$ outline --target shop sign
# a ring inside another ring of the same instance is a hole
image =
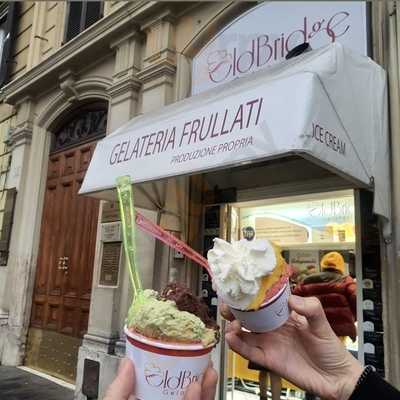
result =
[[[194,57],[192,65],[192,94],[197,94],[255,71],[282,62],[288,52],[297,45],[307,41],[311,46],[314,50],[330,43],[338,42],[360,54],[367,55],[368,44],[367,35],[367,28],[366,3],[361,1],[299,2],[280,2],[266,2],[252,9],[235,20],[218,34]]]
[[[164,118],[155,118],[150,122],[132,128],[128,125],[123,128],[123,134],[114,134],[99,142],[80,192],[85,192],[89,182],[92,187],[110,187],[114,185],[116,177],[129,173],[133,178],[134,183],[142,182],[230,165],[236,165],[240,162],[248,162],[291,151],[306,152],[369,185],[370,179],[365,170],[360,165],[360,161],[328,99],[319,84],[315,85],[312,75],[304,73],[290,76],[273,82],[263,81],[256,86],[246,87],[239,93],[228,95],[217,94],[206,102],[200,101],[182,111],[171,106],[169,115]],[[312,125],[314,121],[325,121],[320,126],[329,126],[329,131],[335,133],[335,137],[346,143],[346,151],[344,155],[327,144],[322,144],[312,138]],[[104,173],[99,173],[98,167],[105,168]],[[291,118],[287,118],[287,110],[290,110]],[[313,107],[316,101],[319,107]],[[297,93],[292,93],[295,86]]]
[[[134,184],[175,176],[191,174],[224,167],[228,167],[295,154],[352,179],[357,186],[371,186],[373,176],[376,196],[375,209],[378,214],[389,216],[387,192],[388,176],[387,164],[377,162],[385,159],[388,149],[384,108],[385,76],[381,68],[365,57],[352,53],[340,44],[331,44],[306,57],[287,68],[280,68],[270,74],[255,73],[234,83],[162,108],[155,112],[135,118],[101,141],[97,145],[79,193],[98,192],[98,196],[104,196],[101,191],[114,188],[117,176],[130,175]]]
[[[114,287],[118,286],[118,281],[120,265],[121,250],[122,244],[121,242],[107,242],[103,244],[102,258],[101,262],[99,278],[99,285],[102,286]]]
[[[278,221],[283,219],[297,226],[307,226],[308,232],[304,239],[301,235],[297,235],[295,242],[303,243],[308,242],[316,243],[349,242],[355,242],[354,207],[354,201],[352,196],[337,197],[302,201],[298,201],[291,203],[269,205],[261,207],[247,208],[241,211],[241,218],[243,229],[242,235],[245,239],[254,225],[256,220],[268,217]],[[289,236],[288,228],[283,229],[283,226],[279,226],[280,234],[280,238],[277,237],[278,233],[274,227],[276,222],[267,227],[267,232],[271,240],[276,240],[280,242],[283,237],[285,245],[289,241],[293,242],[293,231]],[[259,237],[261,231],[257,231],[257,237]]]
[[[115,222],[103,223],[101,226],[101,240],[104,242],[118,242],[122,241],[121,230],[121,223],[122,222],[119,221]]]
[[[310,230],[308,227],[293,223],[290,221],[268,217],[257,217],[255,220],[255,227],[256,237],[259,239],[267,239],[279,245],[296,244],[301,244],[309,242],[310,234]]]
[[[338,225],[350,225],[354,230],[354,201],[352,195],[329,197],[321,199],[315,199],[303,201],[299,201],[281,204],[276,204],[259,207],[250,207],[241,212],[243,224],[249,223],[251,229],[251,217],[260,217],[268,215],[284,218],[288,220],[314,228],[321,228],[327,225],[332,226],[334,222]],[[249,217],[249,220],[244,219]]]

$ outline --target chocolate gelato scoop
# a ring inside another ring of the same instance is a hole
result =
[[[214,319],[210,317],[207,305],[203,301],[201,298],[197,297],[191,293],[190,289],[181,284],[177,282],[174,282],[167,285],[159,297],[166,300],[171,300],[175,302],[177,307],[180,311],[186,311],[195,315],[202,320],[206,327],[219,331],[219,328]]]

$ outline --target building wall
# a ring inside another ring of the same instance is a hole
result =
[[[42,61],[53,54],[62,44],[64,32],[64,23],[66,8],[66,3],[58,1],[59,2],[53,1],[51,2],[37,3],[37,6],[42,8],[43,18],[43,22],[38,25],[39,36],[45,39],[36,38],[36,40],[40,43],[40,48],[39,53],[40,57],[40,61]]]
[[[17,27],[15,35],[15,41],[12,52],[11,61],[10,81],[22,75],[27,71],[28,65],[29,48],[31,44],[32,34],[32,30],[35,8],[38,5],[34,2],[21,2],[18,8],[18,15],[16,21],[16,25]]]
[[[383,318],[385,337],[384,335],[386,378],[400,389],[400,310],[397,306],[400,300],[399,288],[400,276],[399,266],[400,262],[400,233],[399,229],[400,213],[400,160],[399,156],[400,138],[400,116],[399,112],[400,96],[400,73],[399,54],[400,50],[399,41],[400,13],[397,2],[373,3],[372,12],[373,58],[388,71],[388,81],[390,128],[392,180],[392,207],[391,240],[386,240],[385,246],[387,250],[383,252],[382,284]]]
[[[3,228],[4,209],[6,198],[6,193],[9,182],[8,178],[10,173],[11,154],[10,150],[6,144],[5,141],[9,133],[9,130],[13,125],[15,119],[14,108],[4,104],[0,104],[0,228],[0,235]],[[2,300],[6,291],[6,287],[7,277],[9,269],[9,264],[4,266],[0,266],[0,356],[1,358],[8,317],[8,312],[2,306]]]
[[[229,7],[229,3],[219,2],[212,2],[209,4],[205,3],[197,5],[190,10],[190,12],[186,13],[180,17],[176,26],[176,48],[177,52],[181,52],[185,50],[190,42],[196,39],[196,38],[205,28],[210,26],[211,22],[214,20]],[[207,38],[211,39],[218,31],[222,24],[218,24],[209,34]],[[199,46],[191,52],[194,54],[200,51],[202,43],[199,41]]]
[[[13,115],[11,110],[3,110],[3,115],[4,119],[0,123],[0,227],[3,227],[3,223],[4,209],[6,197],[7,183],[7,179],[10,168],[11,155],[5,141],[13,122]],[[7,266],[0,266],[0,298],[2,298],[4,293],[8,268]],[[4,312],[0,307],[0,320],[2,315]]]
[[[124,6],[124,1],[109,1],[104,3],[104,16],[108,16],[110,14],[114,12],[118,9]]]
[[[0,122],[0,136],[9,123],[19,132],[25,132],[28,140],[24,141],[18,136],[20,146],[14,150],[10,175],[14,180],[13,186],[22,185],[18,201],[19,209],[15,224],[16,228],[13,238],[13,250],[17,256],[23,256],[24,263],[15,258],[10,270],[0,268],[0,282],[6,282],[0,289],[0,307],[5,285],[11,288],[19,280],[18,292],[10,294],[12,301],[7,304],[13,325],[6,328],[8,352],[2,359],[14,365],[22,362],[29,317],[43,198],[43,175],[46,171],[51,122],[66,115],[71,107],[89,99],[102,98],[109,101],[109,133],[140,113],[149,112],[190,95],[190,60],[213,35],[252,4],[212,2],[184,3],[165,2],[161,4],[144,3],[137,8],[133,2],[113,1],[104,3],[104,18],[72,41],[63,45],[66,2],[23,2],[20,12],[16,46],[13,56],[12,79],[17,79],[5,91],[5,99],[15,106],[18,114],[7,122]],[[88,335],[81,349],[76,399],[84,399],[81,390],[84,358],[92,358],[101,362],[103,374],[100,395],[114,376],[123,348],[123,342],[119,341],[124,316],[129,303],[130,295],[126,268],[121,266],[121,285],[118,289],[98,288],[97,279],[101,255],[101,247],[98,241]],[[151,216],[165,228],[187,238],[188,180],[171,181],[166,192],[166,199]],[[171,276],[181,271],[188,282],[192,281],[190,267],[176,264],[167,250],[158,243],[146,243],[149,248],[155,247],[157,259],[153,266],[153,285],[162,286]],[[52,68],[41,77],[42,86],[31,90],[28,82],[15,94],[17,85],[35,66],[39,68],[81,41],[83,46],[75,50],[76,55],[80,51],[84,55],[74,58],[68,54],[59,69]],[[94,38],[84,42],[95,30],[103,26],[109,27],[98,33],[103,45],[99,45]],[[0,329],[0,359],[3,336]],[[115,24],[109,26],[107,22],[117,17]],[[148,274],[145,279],[149,286],[152,277]],[[114,29],[112,36],[106,33]],[[100,330],[104,336],[100,339]]]
[[[21,76],[35,66],[54,54],[64,43],[65,23],[67,8],[67,3],[63,1],[47,1],[45,2],[20,2],[18,8],[18,14],[15,23],[16,27],[15,38],[11,58],[11,68],[9,82]],[[124,5],[124,2],[105,2],[103,15],[108,15]]]

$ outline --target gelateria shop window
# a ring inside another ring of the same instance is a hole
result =
[[[351,352],[357,357],[356,279],[355,256],[356,242],[355,211],[353,191],[349,190],[250,202],[233,204],[230,209],[232,239],[245,239],[249,240],[265,238],[280,246],[284,257],[294,270],[291,281],[292,292],[305,296],[319,294],[329,321],[337,334]],[[295,399],[314,398],[279,377],[272,375],[258,366],[250,363],[228,349],[227,358],[226,380],[228,400],[273,399]],[[335,296],[336,291],[344,293],[344,297]]]

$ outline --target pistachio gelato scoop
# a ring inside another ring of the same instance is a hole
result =
[[[159,299],[157,292],[152,290],[145,290],[139,294],[133,303],[128,313],[127,324],[128,328],[133,330],[147,337],[166,341],[187,343],[196,342],[200,342],[205,346],[211,345],[217,341],[216,330],[207,328],[199,317],[186,311],[180,311],[177,307],[175,301]]]

